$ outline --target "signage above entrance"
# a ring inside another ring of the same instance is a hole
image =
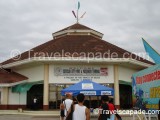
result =
[[[107,76],[108,74],[108,68],[104,67],[79,67],[74,66],[70,67],[55,67],[54,72],[55,75],[58,76]]]
[[[73,84],[81,81],[85,79],[89,79],[95,82],[100,83],[114,83],[113,66],[111,65],[105,65],[107,66],[101,65],[50,65],[49,69],[49,83],[64,84]]]

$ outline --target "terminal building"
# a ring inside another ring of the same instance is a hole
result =
[[[58,109],[60,104],[61,96],[60,91],[68,86],[83,80],[85,79],[89,79],[100,84],[114,88],[115,93],[113,97],[115,105],[119,108],[127,108],[132,107],[132,93],[131,78],[132,74],[138,71],[146,68],[154,64],[153,63],[133,54],[126,50],[110,43],[102,39],[103,34],[99,32],[81,24],[77,23],[70,26],[52,34],[53,38],[45,43],[23,53],[15,57],[5,61],[1,63],[0,76],[0,109],[16,109],[20,108],[27,109],[31,109],[32,107],[34,97],[36,97],[38,102],[37,107],[39,109],[47,110],[50,109]],[[100,100],[100,96],[90,97],[90,96],[85,99],[90,99],[92,107],[98,107],[96,100]]]

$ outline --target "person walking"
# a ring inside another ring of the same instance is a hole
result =
[[[63,98],[61,103],[60,106],[60,119],[63,120],[64,120],[65,115],[64,110],[65,112],[65,105],[63,104],[65,99]]]
[[[65,107],[64,110],[64,115],[67,116],[68,114],[68,112],[73,102],[72,97],[72,95],[68,93],[66,94],[66,98],[63,103]],[[64,120],[67,118],[65,117],[64,117]]]
[[[73,105],[73,111],[71,106],[71,108],[70,108],[68,116],[67,115],[67,119],[69,115],[70,116],[71,113],[72,117],[71,119],[74,120],[90,120],[90,110],[85,106],[84,105],[84,101],[85,97],[84,94],[81,93],[77,95],[77,98],[78,104]]]
[[[85,106],[83,105],[85,97],[83,93],[82,95],[81,93],[77,95],[77,98],[78,104],[74,105],[73,120],[90,120],[90,113],[89,109]]]
[[[110,118],[110,113],[108,104],[109,98],[107,95],[102,95],[101,98],[102,103],[100,107],[98,120],[109,120]]]
[[[37,97],[34,97],[33,100],[33,109],[36,110],[37,110]]]
[[[78,104],[77,100],[73,95],[72,100],[73,98],[73,104]]]
[[[106,120],[114,120],[115,118],[115,107],[113,103],[113,99],[110,99],[108,103],[109,108],[110,112],[110,114],[111,114],[109,119]]]

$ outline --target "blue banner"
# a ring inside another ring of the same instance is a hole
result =
[[[159,53],[154,50],[146,41],[142,38],[145,50],[154,61],[157,65],[158,64],[160,63],[160,57]]]

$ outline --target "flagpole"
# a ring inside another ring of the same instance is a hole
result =
[[[79,8],[77,8],[77,24],[79,22],[78,19],[79,15],[78,17]]]

